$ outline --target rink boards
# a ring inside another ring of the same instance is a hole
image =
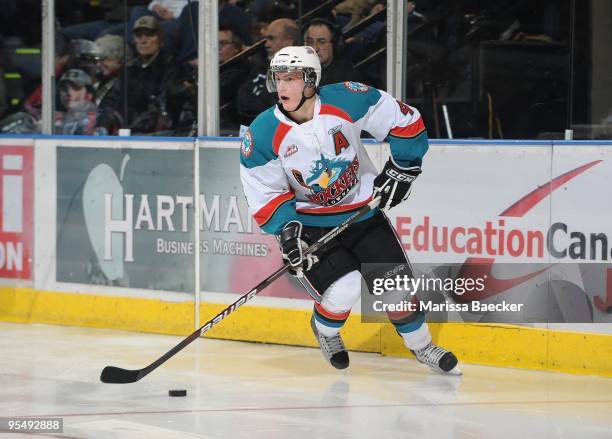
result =
[[[274,238],[261,234],[249,217],[239,181],[237,141],[201,140],[197,162],[192,139],[88,138],[0,138],[2,201],[0,248],[0,320],[115,328],[147,332],[188,334],[278,268],[280,259]],[[612,376],[612,266],[607,262],[612,256],[612,201],[609,177],[612,173],[612,142],[468,142],[434,141],[409,201],[388,214],[410,259],[416,264],[463,264],[476,258],[494,265],[539,263],[568,268],[564,278],[554,278],[553,268],[522,282],[517,281],[503,294],[516,294],[563,282],[579,292],[583,300],[566,309],[560,300],[554,320],[526,324],[480,323],[454,315],[450,323],[430,323],[434,340],[454,350],[463,362]],[[282,278],[209,333],[210,337],[307,346],[315,346],[309,327],[312,302],[291,278]],[[344,336],[348,349],[402,356],[409,356],[390,324],[360,323],[359,307],[349,318]],[[370,143],[366,146],[375,164],[381,168],[388,154],[386,145]],[[199,215],[195,215],[193,193],[199,193]],[[194,272],[199,248],[199,276]]]

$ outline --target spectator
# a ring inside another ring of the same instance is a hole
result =
[[[274,96],[267,91],[266,84],[266,77],[269,61],[277,51],[285,47],[298,44],[299,36],[299,29],[294,20],[288,19],[279,19],[271,22],[264,32],[265,46],[268,60],[256,65],[242,84],[238,91],[237,100],[240,124],[249,125],[256,116],[262,111],[275,104]]]
[[[164,43],[164,47],[172,53],[176,53],[179,45],[178,41],[180,29],[180,23],[179,18],[183,10],[188,4],[188,0],[153,0],[146,6],[136,6],[132,7],[128,24],[129,28],[133,29],[134,25],[141,17],[148,16],[152,16],[156,18],[163,33]],[[131,34],[127,38],[134,38]]]
[[[221,70],[219,75],[220,83],[220,111],[221,129],[234,131],[238,129],[238,119],[236,101],[237,92],[244,78],[249,73],[249,66],[247,58],[233,63]],[[219,63],[222,64],[241,52],[244,48],[243,42],[230,26],[222,26],[218,33]]]
[[[283,18],[272,21],[264,32],[263,37],[265,41],[265,46],[267,54],[268,60],[267,64],[278,50],[296,43],[299,38],[299,30],[294,20]]]
[[[98,69],[99,54],[93,41],[79,39],[70,41],[69,48],[69,55],[71,63],[70,68],[80,69],[86,72],[91,77],[96,77]]]
[[[167,114],[164,89],[166,81],[173,72],[174,58],[163,48],[162,39],[162,32],[158,20],[152,16],[145,16],[136,21],[133,30],[136,53],[136,57],[128,68],[128,125],[134,133],[148,133],[167,129]]]
[[[342,57],[343,41],[341,30],[333,23],[325,19],[316,18],[305,24],[304,40],[305,44],[314,48],[319,58],[322,69],[322,74],[320,86],[347,81],[354,81],[359,82],[363,81],[363,76],[355,69],[350,61]]]
[[[124,98],[123,75],[125,54],[124,51],[124,41],[122,37],[114,35],[105,35],[94,41],[99,55],[99,64],[98,77],[99,81],[96,87],[95,96],[95,102],[99,107],[98,119],[105,125],[114,127],[108,130],[110,134],[115,134],[116,129],[123,125],[123,119],[120,114],[123,114]]]
[[[55,132],[59,134],[76,135],[107,135],[109,130],[99,125],[97,119],[97,107],[94,101],[94,90],[92,80],[85,71],[77,69],[72,69],[63,74],[60,80],[60,96],[66,113],[57,113],[55,123]]]
[[[230,26],[222,26],[218,32],[218,40],[219,62],[221,64],[233,57],[244,49],[244,44],[240,38]]]

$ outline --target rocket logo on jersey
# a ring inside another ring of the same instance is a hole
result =
[[[241,142],[241,153],[243,157],[247,158],[252,154],[253,148],[253,140],[252,135],[250,129],[248,129],[245,134]]]
[[[311,176],[305,180],[299,170],[292,170],[292,174],[296,180],[302,187],[306,188],[311,192],[307,196],[310,201],[325,206],[332,206],[337,204],[347,195],[358,182],[359,162],[357,156],[351,161],[336,158],[330,159],[321,154],[320,158],[313,165],[310,170]]]
[[[369,86],[366,85],[358,82],[357,82],[348,81],[343,83],[346,88],[353,92],[360,93],[361,93],[365,92],[369,90]]]

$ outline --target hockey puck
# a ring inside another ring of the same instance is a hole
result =
[[[187,395],[187,390],[181,389],[174,389],[169,391],[168,393],[170,397],[183,397]]]

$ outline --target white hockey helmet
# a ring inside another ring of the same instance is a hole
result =
[[[306,87],[317,87],[321,78],[321,66],[319,58],[314,49],[309,46],[289,46],[280,50],[273,56],[268,70],[266,83],[268,91],[271,93],[277,92],[274,73],[288,73],[298,71],[302,72]]]

